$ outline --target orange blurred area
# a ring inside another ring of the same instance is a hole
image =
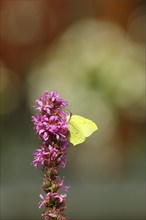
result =
[[[70,7],[69,3],[65,0],[59,1],[61,2],[44,0],[42,1],[29,1],[25,0],[19,1],[15,0],[7,1],[1,1],[1,33],[0,37],[1,43],[1,59],[6,63],[7,67],[17,72],[22,73],[26,70],[32,61],[40,52],[40,51],[45,50],[46,46],[50,44],[55,37],[61,32],[66,25],[68,21],[67,15]]]
[[[110,219],[121,220],[131,220],[145,219],[145,127],[146,123],[145,104],[145,31],[146,5],[144,0],[42,0],[0,0],[0,9],[1,22],[0,30],[0,44],[1,48],[0,59],[1,86],[0,90],[1,108],[0,112],[1,132],[1,210],[2,219],[8,220],[17,219],[22,220],[41,219],[37,205],[41,191],[42,172],[35,173],[31,163],[33,157],[32,153],[40,146],[34,131],[31,116],[35,114],[33,106],[36,99],[46,90],[50,91],[57,90],[61,97],[67,100],[69,104],[68,109],[73,114],[83,116],[92,120],[97,124],[99,130],[95,133],[82,144],[76,147],[70,146],[68,153],[68,160],[66,168],[60,172],[65,178],[65,183],[71,187],[68,193],[67,212],[68,218],[74,220],[82,219],[89,220],[106,220]]]
[[[112,21],[117,23],[126,29],[128,20],[131,14],[139,5],[144,4],[144,0],[136,1],[138,0],[124,1],[121,0],[117,1],[110,1],[106,0],[102,1],[83,1],[81,0],[77,1],[69,0],[71,1],[63,0],[59,1],[47,0],[40,1],[16,0],[1,0],[1,32],[0,36],[1,46],[1,58],[8,68],[20,73],[24,73],[24,69],[26,72],[33,59],[41,53],[57,36],[75,20],[81,17],[94,16],[98,18],[105,18]]]

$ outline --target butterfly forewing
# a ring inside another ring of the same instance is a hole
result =
[[[83,136],[87,137],[91,135],[91,134],[97,130],[97,128],[96,124],[92,121],[83,117],[75,115],[73,115],[71,119],[71,123],[74,123],[75,127],[78,128],[78,129]]]

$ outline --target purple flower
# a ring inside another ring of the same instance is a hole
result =
[[[68,191],[69,187],[70,188],[69,186],[65,186],[64,183],[64,179],[61,179],[61,177],[57,175],[55,176],[50,176],[52,177],[45,175],[43,181],[42,189],[46,192],[56,192],[60,189],[67,191]]]
[[[41,193],[40,196],[39,208],[44,207],[45,209],[42,215],[45,220],[67,220],[64,214],[64,211],[66,207],[65,200],[66,194],[59,194],[57,191],[60,189],[67,191],[69,187],[64,185],[64,181],[57,173],[57,168],[64,168],[66,164],[66,155],[69,144],[67,138],[68,129],[67,122],[67,115],[64,109],[67,105],[67,102],[61,98],[59,96],[57,92],[53,92],[49,93],[46,91],[40,98],[35,101],[36,105],[36,109],[40,112],[34,116],[32,116],[32,120],[34,124],[34,128],[38,137],[44,142],[40,145],[42,146],[34,152],[34,158],[31,164],[37,169],[39,165],[41,166],[43,171],[45,172],[43,180],[42,188],[45,193],[44,197]]]
[[[58,175],[58,190],[60,188],[66,191],[69,191],[67,190],[71,187],[69,186],[65,186],[64,183],[64,179],[61,179]]]
[[[59,206],[57,207],[61,206],[65,206],[65,200],[66,194],[60,194],[55,192],[55,193],[48,192],[44,197],[41,193],[40,195],[40,199],[41,199],[39,203],[39,208],[41,208],[43,206],[47,207],[52,206],[50,207],[56,206],[54,207]]]
[[[32,120],[34,124],[34,128],[40,139],[44,139],[42,140],[46,141],[50,138],[55,136],[58,140],[60,136],[65,137],[66,137],[68,128],[67,125],[66,121],[66,117],[63,119],[61,119],[57,116],[53,116],[47,117],[47,115],[41,115],[37,114],[36,116],[32,116]]]
[[[32,165],[36,168],[38,168],[39,165],[42,165],[43,170],[47,169],[49,167],[56,167],[58,166],[64,168],[66,164],[66,148],[61,148],[58,144],[54,144],[52,141],[52,146],[50,143],[48,146],[44,143],[41,147],[41,148],[36,150],[34,153],[34,160],[32,161]]]
[[[50,93],[50,95],[47,91],[39,98],[41,99],[38,99],[34,102],[36,103],[38,107],[36,107],[36,109],[45,114],[46,114],[46,113],[50,115],[52,110],[60,108],[65,107],[67,106],[67,102],[61,98],[59,96],[55,91]]]
[[[43,216],[45,220],[56,220],[54,219],[62,220],[66,220],[68,219],[64,216],[63,212],[61,213],[59,213],[57,209],[53,209],[53,211],[49,209],[51,208],[49,208],[45,209],[47,210],[41,215]]]
[[[44,146],[42,146],[41,149],[37,149],[36,152],[32,153],[34,154],[34,160],[32,161],[32,165],[36,168],[38,168],[38,166],[40,163],[43,167],[45,163],[45,162],[47,159],[47,155],[49,155],[49,152],[46,151]]]

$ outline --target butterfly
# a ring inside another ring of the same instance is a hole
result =
[[[67,123],[69,132],[68,137],[67,136],[69,142],[73,144],[74,146],[79,144],[85,141],[86,137],[90,136],[92,133],[98,130],[97,125],[92,121],[88,119],[81,116],[75,115],[71,115],[67,116]]]

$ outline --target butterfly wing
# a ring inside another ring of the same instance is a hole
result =
[[[73,144],[74,146],[83,142],[84,142],[85,138],[84,136],[80,131],[73,121],[71,123],[69,120],[68,125],[69,133],[68,138],[69,142]]]
[[[69,141],[74,145],[80,144],[80,143],[84,142],[86,137],[90,136],[93,132],[97,130],[97,128],[96,124],[92,121],[83,117],[77,115],[73,115],[68,122],[69,130],[70,134],[69,135]]]
[[[74,122],[82,134],[86,137],[90,136],[91,134],[97,130],[97,128],[96,124],[92,121],[88,119],[81,116],[75,115],[73,115],[71,119],[71,121],[75,121]]]

